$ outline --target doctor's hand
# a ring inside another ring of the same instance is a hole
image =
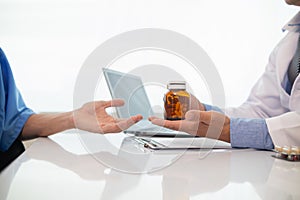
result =
[[[185,116],[185,120],[177,120],[175,121],[165,120],[155,117],[150,117],[149,119],[153,124],[175,130],[186,132],[192,135],[196,136],[205,137],[221,140],[226,142],[230,142],[230,119],[225,115],[221,113],[213,111],[209,111],[189,110]]]
[[[91,132],[100,133],[113,133],[120,132],[128,128],[142,119],[142,116],[140,115],[133,116],[127,119],[118,119],[113,117],[107,113],[105,109],[109,107],[116,107],[124,105],[124,101],[120,99],[116,99],[109,101],[99,101],[91,102],[87,103],[77,110],[73,111],[73,118],[75,127],[79,129]]]
[[[190,100],[191,98],[190,105],[191,103],[190,107],[190,110],[197,110],[204,111],[206,110],[204,105],[193,95],[191,93],[191,96]]]

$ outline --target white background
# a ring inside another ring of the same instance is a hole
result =
[[[0,46],[5,52],[10,62],[18,86],[28,106],[38,112],[43,111],[62,111],[71,110],[73,106],[73,94],[74,86],[78,72],[85,59],[100,44],[111,37],[126,31],[141,28],[161,28],[173,30],[187,36],[199,44],[208,54],[214,62],[221,76],[225,89],[227,106],[238,106],[246,99],[252,86],[263,72],[270,53],[275,46],[285,34],[281,30],[282,26],[298,12],[299,8],[286,5],[284,0],[230,0],[224,1],[194,0],[56,0],[0,0]]]

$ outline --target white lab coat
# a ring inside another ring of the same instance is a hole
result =
[[[283,28],[289,31],[287,35],[282,39],[271,54],[264,73],[252,89],[247,101],[237,108],[229,108],[224,111],[229,117],[261,118],[265,118],[270,135],[274,144],[280,146],[290,145],[291,146],[300,146],[300,76],[297,77],[295,81],[290,95],[286,92],[284,87],[287,77],[286,73],[290,62],[295,53],[297,47],[300,28],[300,12]],[[290,25],[294,23],[294,27]],[[296,27],[295,24],[299,24]]]

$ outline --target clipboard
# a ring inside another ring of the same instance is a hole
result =
[[[141,137],[134,137],[133,139],[139,144],[146,148],[154,150],[170,150],[191,149],[230,149],[232,148],[230,143],[225,142],[218,140],[203,137],[185,138],[165,138],[161,137],[157,138]]]

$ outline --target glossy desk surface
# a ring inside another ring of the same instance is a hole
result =
[[[207,199],[300,199],[300,162],[290,162],[276,159],[272,157],[273,152],[248,149],[213,150],[163,151],[154,152],[132,143],[125,134],[100,135],[87,133],[73,133],[67,132],[54,135],[48,138],[40,138],[29,147],[25,152],[0,174],[0,199],[28,199],[32,200],[51,199],[86,199],[90,200],[97,199],[114,200],[133,199],[152,200],[162,199],[166,200]]]

